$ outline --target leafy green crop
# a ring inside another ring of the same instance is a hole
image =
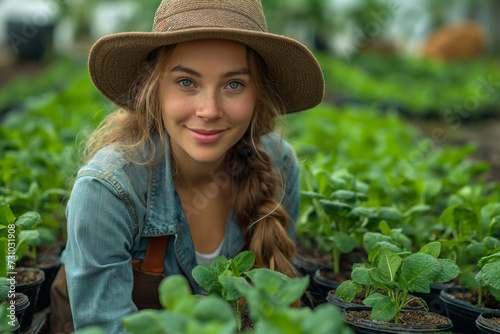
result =
[[[215,296],[223,299],[234,305],[238,325],[238,329],[241,329],[241,318],[244,306],[240,306],[240,299],[243,295],[235,286],[236,282],[241,281],[245,281],[249,274],[249,270],[253,267],[255,260],[255,254],[249,251],[239,253],[234,259],[228,260],[225,256],[220,256],[214,259],[210,265],[203,264],[195,267],[192,272],[192,276],[196,281],[201,286],[208,292],[209,296]]]
[[[417,297],[407,300],[409,292],[429,293],[431,284],[449,281],[459,274],[459,266],[448,260],[438,258],[441,251],[441,244],[437,242],[431,242],[424,246],[418,253],[404,252],[399,252],[391,247],[381,247],[372,264],[359,265],[354,268],[351,276],[352,280],[344,284],[337,294],[345,300],[351,301],[355,294],[360,292],[362,286],[380,289],[386,292],[387,296],[376,292],[372,293],[364,299],[363,303],[372,308],[370,319],[379,321],[387,322],[394,318],[394,322],[398,324],[398,317],[402,308],[412,300],[417,299],[427,308],[425,301]]]
[[[236,283],[236,288],[245,296],[250,311],[250,315],[255,325],[252,333],[261,334],[282,334],[286,333],[303,334],[317,334],[350,333],[349,329],[344,325],[340,312],[331,304],[323,304],[312,310],[308,308],[293,308],[289,306],[301,297],[309,283],[309,277],[297,278],[292,279],[280,273],[266,269],[255,269],[248,274],[252,281],[252,285],[245,280],[241,280]]]
[[[482,306],[482,301],[483,293],[489,290],[495,296],[496,300],[500,302],[500,246],[491,253],[491,254],[480,259],[478,263],[480,270],[476,275],[475,279],[479,284],[479,293],[478,304]]]

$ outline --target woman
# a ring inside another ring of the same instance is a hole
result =
[[[256,266],[270,268],[294,277],[295,271],[290,261],[295,249],[294,238],[299,205],[299,169],[293,149],[279,136],[272,133],[279,115],[313,107],[322,101],[324,86],[322,73],[314,57],[303,45],[292,39],[268,33],[260,0],[189,1],[164,0],[157,10],[152,33],[121,33],[102,38],[92,48],[89,58],[89,69],[92,80],[101,93],[121,108],[110,114],[92,136],[87,147],[89,161],[79,172],[67,207],[68,239],[63,259],[64,265],[54,284],[52,328],[54,333],[62,333],[92,325],[100,326],[108,333],[125,333],[121,321],[122,317],[139,309],[159,307],[157,289],[162,277],[179,274],[187,276],[194,294],[203,292],[190,275],[193,268],[220,255],[231,258],[245,249],[256,253]],[[63,304],[68,294],[73,318],[68,315],[69,307]]]

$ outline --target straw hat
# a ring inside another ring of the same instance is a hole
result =
[[[268,32],[265,18],[260,0],[163,0],[157,10],[154,20],[152,32],[130,32],[113,34],[99,39],[91,49],[89,59],[89,72],[94,85],[104,96],[119,106],[127,107],[127,96],[132,85],[151,52],[161,46],[197,40],[219,39],[238,42],[248,46],[257,52],[264,60],[271,76],[277,84],[275,88],[284,102],[288,113],[304,110],[315,106],[322,101],[324,94],[324,82],[321,69],[312,53],[303,45],[295,40]]]

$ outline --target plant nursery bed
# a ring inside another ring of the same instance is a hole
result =
[[[409,311],[400,314],[399,319],[400,324],[420,326],[425,325],[437,325],[446,324],[446,319],[435,314],[431,313],[425,313],[414,311]],[[358,318],[370,320],[371,311],[364,310],[360,311],[352,311],[351,309],[350,313]],[[394,319],[390,319],[392,320],[388,323],[394,323]]]

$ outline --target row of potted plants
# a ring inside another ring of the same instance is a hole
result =
[[[37,251],[44,244],[48,244],[53,241],[44,239],[44,229],[39,226],[41,222],[41,216],[35,212],[27,212],[16,218],[8,205],[0,205],[0,257],[3,261],[0,265],[0,303],[5,314],[0,324],[2,330],[12,332],[24,331],[31,328],[35,312],[45,310],[50,304],[50,287],[61,264],[60,250],[56,248],[50,255],[47,248],[37,255]]]

